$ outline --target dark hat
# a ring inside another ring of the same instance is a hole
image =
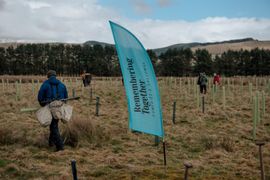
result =
[[[52,70],[49,70],[47,73],[47,78],[50,78],[52,76],[56,76],[56,71]]]

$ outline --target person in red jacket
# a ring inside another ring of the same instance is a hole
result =
[[[214,74],[213,84],[215,85],[219,85],[220,83],[220,75],[219,75],[215,73]]]

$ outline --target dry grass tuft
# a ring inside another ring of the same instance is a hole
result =
[[[23,132],[19,134],[15,132],[15,131],[8,127],[0,127],[0,145],[10,145],[19,143],[24,144],[26,144],[26,138],[23,134]]]
[[[232,138],[228,137],[222,137],[221,139],[220,137],[219,146],[224,149],[228,152],[234,152],[235,148],[235,142]]]
[[[0,131],[0,144],[3,145],[13,144],[14,142],[14,141],[12,137],[12,131],[10,129],[2,128],[1,126]]]
[[[97,125],[92,121],[89,119],[76,117],[67,125],[62,134],[65,144],[69,145],[73,147],[77,147],[79,143],[79,139],[81,141],[86,141],[90,143],[93,143],[97,145],[101,145],[105,142],[109,140],[110,138],[108,131],[107,132],[103,126]]]
[[[227,151],[228,152],[233,152],[235,148],[235,143],[233,139],[229,137],[223,137],[207,135],[208,136],[202,136],[201,139],[201,143],[202,143],[205,150],[208,150],[221,148]]]
[[[38,136],[33,139],[32,142],[33,145],[38,147],[40,148],[44,148],[48,147],[49,132],[47,132],[49,131],[38,134]]]

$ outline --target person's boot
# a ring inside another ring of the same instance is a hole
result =
[[[49,141],[49,147],[53,147],[54,145],[55,144],[51,141]]]
[[[60,148],[56,148],[56,151],[54,152],[62,151],[65,149],[62,147]]]

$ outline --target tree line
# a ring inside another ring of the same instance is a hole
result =
[[[118,58],[115,48],[112,46],[91,45],[61,44],[22,44],[15,47],[11,46],[7,48],[0,48],[0,74],[19,75],[44,75],[50,69],[56,70],[58,74],[74,76],[78,75],[84,70],[98,76],[120,76],[121,74]],[[196,75],[200,72],[204,72],[209,75],[214,73],[218,73],[225,76],[244,75],[244,76],[251,75],[270,75],[270,50],[258,49],[234,51],[230,50],[220,55],[212,56],[206,49],[199,49],[194,52],[191,49],[187,48],[185,49],[169,49],[164,53],[157,56],[153,50],[147,50],[156,73],[159,76],[192,76]]]

